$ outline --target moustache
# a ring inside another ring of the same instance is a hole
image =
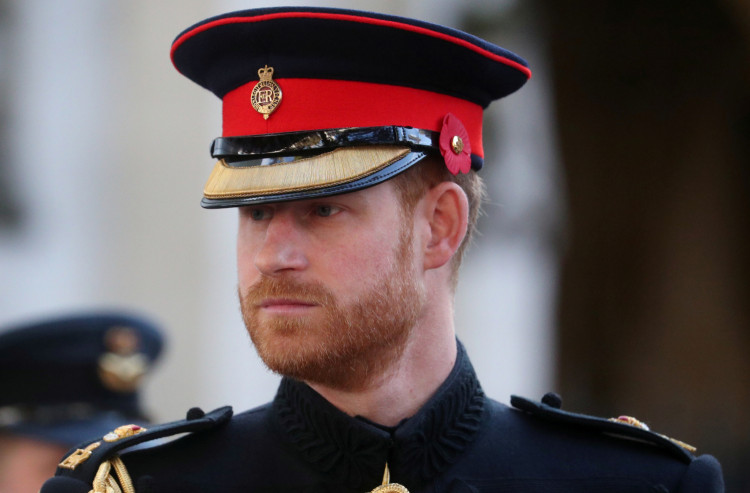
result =
[[[286,279],[276,279],[267,277],[263,277],[258,281],[251,285],[241,297],[245,306],[259,306],[264,300],[272,298],[291,298],[302,302],[324,306],[331,306],[335,305],[334,296],[321,282],[303,282]]]

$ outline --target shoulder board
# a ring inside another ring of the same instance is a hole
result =
[[[58,466],[56,476],[78,479],[90,485],[96,475],[99,465],[112,458],[124,449],[143,443],[184,433],[204,432],[216,428],[229,421],[233,414],[232,407],[226,406],[206,414],[198,408],[194,408],[189,411],[186,419],[153,426],[148,429],[133,425],[122,426],[98,440],[84,443],[66,456]]]
[[[539,418],[558,423],[598,431],[614,436],[636,440],[648,443],[670,452],[685,463],[690,463],[694,458],[695,448],[682,442],[651,431],[646,426],[634,419],[625,417],[609,419],[569,412],[559,409],[562,400],[555,394],[546,394],[541,403],[517,396],[511,396],[511,406]]]

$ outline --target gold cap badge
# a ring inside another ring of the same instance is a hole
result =
[[[136,390],[140,382],[149,369],[149,361],[145,354],[138,351],[140,340],[136,331],[128,327],[114,327],[105,334],[105,341],[108,351],[99,358],[98,373],[101,381],[106,388],[118,392],[132,392]]]
[[[260,80],[254,87],[251,94],[251,104],[256,111],[263,115],[264,119],[268,119],[271,113],[277,108],[281,101],[282,97],[281,88],[272,79],[274,68],[266,66],[258,70]]]

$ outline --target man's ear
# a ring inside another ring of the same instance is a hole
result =
[[[461,244],[467,232],[469,208],[467,196],[460,186],[453,182],[442,182],[429,190],[423,200],[425,217],[429,226],[429,237],[424,249],[424,270],[438,268],[449,262],[453,255]]]

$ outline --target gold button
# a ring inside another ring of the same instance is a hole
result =
[[[456,155],[458,155],[463,151],[464,145],[462,139],[458,136],[457,135],[452,138],[451,143],[451,147],[453,151]]]

